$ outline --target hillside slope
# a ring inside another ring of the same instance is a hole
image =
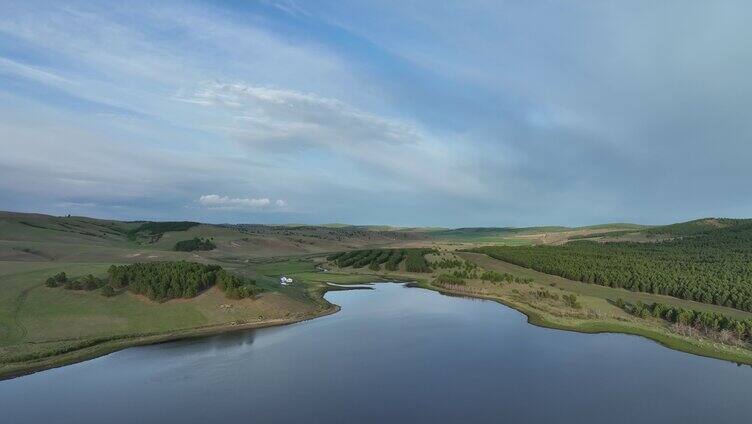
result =
[[[570,279],[607,286],[667,295],[700,302],[732,307],[752,312],[752,220],[707,219],[644,230],[656,234],[667,234],[673,237],[667,240],[645,243],[623,242],[598,242],[586,240],[571,241],[562,246],[510,247],[501,246],[477,248],[473,250],[518,265]]]
[[[58,217],[47,215],[10,212],[0,212],[0,260],[29,261],[128,262],[150,260],[192,259],[198,257],[216,260],[237,258],[260,257],[322,253],[362,247],[368,245],[386,245],[413,242],[427,238],[417,232],[353,226],[328,227],[324,226],[215,225],[192,222],[128,222],[78,217]],[[179,242],[196,238],[210,240],[216,245],[216,249],[199,253],[175,252],[174,247]]]

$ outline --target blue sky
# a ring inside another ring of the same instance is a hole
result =
[[[129,2],[127,6],[101,2],[5,2],[0,10],[0,209],[127,219],[198,220],[207,222],[326,223],[462,226],[582,225],[609,222],[665,223],[707,216],[752,216],[752,81],[752,33],[746,20],[752,11],[749,2],[559,1],[370,1],[336,2],[270,0],[255,2]]]

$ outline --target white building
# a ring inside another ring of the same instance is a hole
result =
[[[281,276],[280,279],[280,283],[281,285],[285,285],[293,283],[293,279],[289,277],[283,276]]]

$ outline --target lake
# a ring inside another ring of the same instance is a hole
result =
[[[752,368],[669,350],[641,337],[613,334],[590,335],[540,328],[527,324],[524,314],[494,302],[448,296],[399,284],[379,283],[371,290],[328,292],[326,299],[343,307],[337,314],[289,326],[252,330],[128,349],[93,360],[0,382],[0,415],[3,423],[292,423],[315,422],[330,423],[439,422],[454,423],[498,422],[521,423],[748,423],[752,414]]]

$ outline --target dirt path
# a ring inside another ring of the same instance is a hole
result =
[[[13,310],[11,314],[11,325],[15,326],[15,330],[8,325],[8,331],[7,344],[12,344],[19,343],[25,339],[28,333],[27,329],[25,327],[21,322],[20,317],[20,311],[30,291],[39,286],[32,286],[21,291],[14,302]]]

